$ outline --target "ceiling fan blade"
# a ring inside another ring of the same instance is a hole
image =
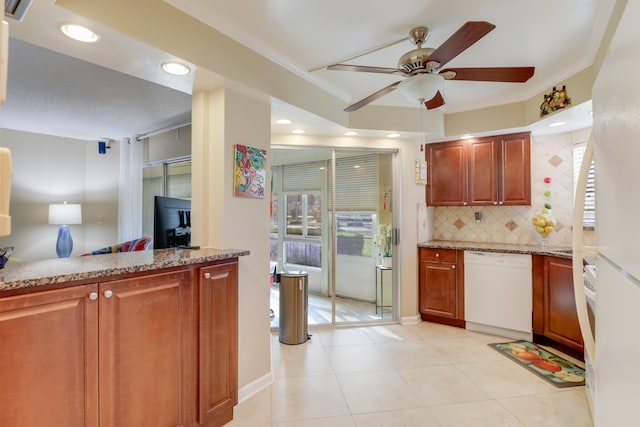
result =
[[[401,39],[380,45],[349,57],[338,61],[338,63],[342,63],[354,60],[365,55],[376,52],[383,49],[396,45],[407,40],[406,36]],[[308,72],[312,72],[327,68],[329,66],[321,66],[308,70]]]
[[[440,68],[479,40],[495,28],[495,25],[489,23],[484,21],[468,21],[461,27],[441,45],[433,52],[425,62],[437,61]]]
[[[432,99],[424,102],[425,105],[427,109],[431,110],[432,109],[438,108],[445,104],[445,102],[440,91],[438,91]]]
[[[493,82],[517,82],[522,83],[528,81],[534,74],[535,67],[489,67],[487,68],[457,68],[443,69],[440,73],[445,79],[454,80],[482,81]]]
[[[368,66],[352,65],[348,64],[335,64],[327,67],[328,70],[350,71],[363,72],[377,73],[386,74],[397,74],[407,76],[408,74],[403,70],[395,68],[380,67]]]
[[[401,82],[399,81],[391,84],[382,89],[379,90],[357,102],[351,105],[344,109],[345,112],[352,112],[359,109],[364,106],[389,93],[396,89]]]

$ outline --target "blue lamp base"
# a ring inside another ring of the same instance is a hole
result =
[[[69,257],[72,251],[73,247],[73,243],[72,239],[68,225],[61,225],[59,229],[58,234],[56,245],[56,253],[59,258],[65,258]]]

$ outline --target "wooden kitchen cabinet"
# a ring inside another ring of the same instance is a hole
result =
[[[190,270],[180,270],[99,284],[99,389],[100,427],[135,426],[151,425],[156,426],[188,426],[192,415],[190,403],[192,394],[191,383],[192,362],[193,282]]]
[[[446,324],[465,328],[464,315],[464,279],[462,251],[458,251],[449,249],[419,248],[419,309],[423,320]]]
[[[584,348],[576,309],[573,283],[572,260],[548,256],[533,256],[533,287],[534,291],[533,310],[533,325],[534,341],[544,344],[559,344],[561,349],[577,357],[582,357]]]
[[[429,178],[427,185],[427,204],[433,206],[477,206],[530,205],[531,196],[530,191],[531,184],[530,171],[530,133],[519,133],[486,137],[432,144],[427,145],[427,158]]]
[[[439,143],[427,144],[425,154],[428,166],[428,174],[426,190],[427,205],[434,206],[459,206],[467,204],[467,150],[465,140]]]
[[[0,412],[0,426],[25,427],[77,427],[162,426],[171,427],[198,426],[217,427],[228,423],[233,418],[233,408],[237,403],[238,380],[237,373],[237,257],[229,260],[122,275],[110,280],[102,278],[93,283],[0,298]]]
[[[97,296],[97,284],[4,298],[0,299],[0,401],[0,425],[16,427],[48,427],[94,427],[98,425],[98,341],[97,337],[98,319],[98,302],[89,298],[91,294]]]
[[[237,359],[237,321],[238,315],[237,262],[200,268],[198,283],[199,318],[198,377],[198,423],[202,425],[221,426],[233,419],[233,408],[237,403],[238,396]]]

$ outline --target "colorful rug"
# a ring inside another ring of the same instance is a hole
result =
[[[573,363],[559,356],[548,351],[537,345],[527,341],[513,341],[515,342],[488,344],[502,354],[524,367],[529,371],[544,379],[556,387],[564,387],[581,386],[585,384],[585,371],[581,368]]]

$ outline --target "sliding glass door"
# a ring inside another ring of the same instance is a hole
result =
[[[376,153],[357,151],[338,151],[322,149],[273,149],[272,154],[271,249],[271,271],[302,270],[308,272],[309,298],[309,325],[378,321],[395,318],[395,290],[392,264],[383,264],[381,255],[384,251],[391,260],[392,251],[391,239],[380,236],[380,230],[390,230],[393,223],[391,196],[393,185],[393,153]],[[272,326],[277,326],[278,302],[277,296],[278,286],[277,281],[272,284],[271,308],[273,312]]]

